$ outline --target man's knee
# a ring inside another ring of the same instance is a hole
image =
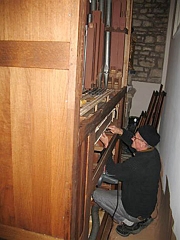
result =
[[[92,196],[95,202],[98,201],[101,196],[102,189],[97,189],[94,191]]]

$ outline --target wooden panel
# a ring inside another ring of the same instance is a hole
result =
[[[67,201],[64,196],[64,192],[66,188],[66,163],[64,159],[66,155],[66,132],[67,110],[64,104],[67,98],[68,83],[67,79],[68,71],[48,70],[26,69],[19,69],[13,68],[10,70],[11,78],[11,108],[12,130],[12,146],[13,168],[14,190],[14,201],[16,217],[16,226],[22,228],[33,231],[59,237],[64,235],[65,202]]]
[[[71,9],[77,7],[77,1],[67,0],[63,1],[55,0],[43,0],[45,1],[37,0],[33,0],[29,1],[25,0],[13,0],[9,1],[5,0],[0,0],[0,40],[18,40],[41,41],[57,41],[70,42],[70,24],[71,18],[75,18],[71,14]]]
[[[43,234],[43,235],[32,232],[31,232],[24,230],[12,227],[7,226],[0,224],[0,229],[1,237],[2,237],[7,240],[39,240],[63,240],[59,238],[58,239],[53,237],[49,236]]]
[[[102,72],[103,68],[103,64],[104,50],[104,23],[101,23],[100,36],[100,43],[99,52],[98,67],[98,73]]]
[[[110,64],[113,69],[120,70],[122,71],[123,67],[124,55],[124,45],[125,33],[123,32],[112,32],[111,45],[111,57]],[[117,29],[124,30],[125,26],[125,22],[126,18],[125,14],[126,12],[126,0],[113,0],[112,3],[112,26],[114,29],[115,30]]]
[[[129,57],[130,47],[131,30],[132,18],[132,12],[133,4],[133,0],[129,0],[128,2],[127,0],[127,4],[126,19],[126,27],[128,30],[128,34],[125,34],[125,38],[124,55],[124,59],[123,70],[122,87],[125,86],[127,86],[128,72]]]
[[[93,83],[96,84],[96,80],[98,75],[98,63],[100,51],[99,52],[100,48],[100,33],[101,27],[100,29],[101,25],[101,11],[93,11],[92,14],[93,22],[96,26],[96,30],[95,43],[95,51],[94,68],[94,72]]]
[[[93,81],[94,83],[94,74],[95,68],[94,70],[95,53],[95,48],[96,38],[95,40],[96,33],[96,29],[95,24],[91,23],[89,25],[87,37],[87,49],[86,58],[85,75],[85,89],[90,89],[92,86]]]
[[[67,69],[69,68],[69,43],[59,42],[41,42],[9,41],[0,41],[0,66],[19,67],[27,67],[44,68]]]
[[[15,216],[14,215],[13,192],[12,166],[12,161],[11,138],[11,127],[10,104],[10,76],[9,72],[7,68],[3,68],[0,72],[0,222],[3,222],[5,224],[9,224],[14,225]]]

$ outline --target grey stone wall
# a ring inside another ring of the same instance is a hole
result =
[[[169,10],[169,4],[170,6],[169,0],[133,0],[133,17],[132,26],[134,29],[134,33],[136,36],[135,50],[133,60],[133,67],[136,73],[131,75],[131,81],[138,81],[156,83],[161,83],[163,64],[165,45],[167,27]]]

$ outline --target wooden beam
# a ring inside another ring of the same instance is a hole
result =
[[[40,234],[38,233],[32,232],[22,229],[8,226],[0,224],[0,237],[5,239],[8,240],[33,240],[62,240],[62,238],[55,238],[44,234]]]

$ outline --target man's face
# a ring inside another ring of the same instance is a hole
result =
[[[147,144],[144,139],[143,139],[139,133],[140,132],[136,132],[136,134],[132,137],[132,141],[133,141],[131,146],[138,151],[141,151],[147,149]]]

